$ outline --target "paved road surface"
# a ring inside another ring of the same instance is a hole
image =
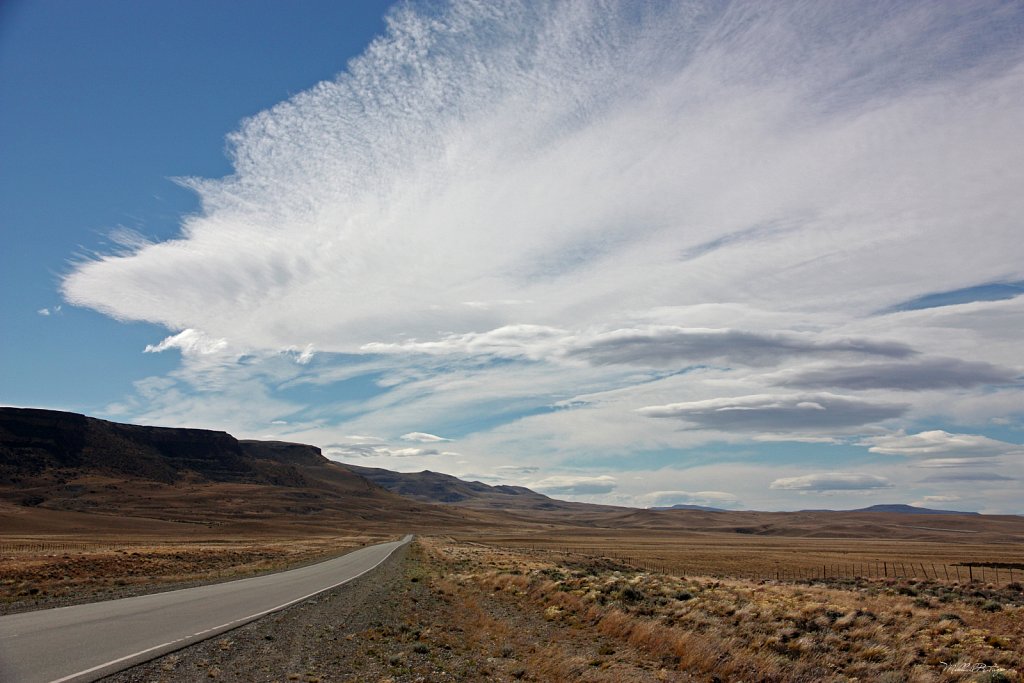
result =
[[[344,583],[375,568],[396,549],[411,539],[409,535],[402,540],[363,548],[341,557],[310,566],[269,575],[188,589],[82,605],[17,614],[0,617],[0,681],[14,683],[46,683],[91,681],[225,631]]]

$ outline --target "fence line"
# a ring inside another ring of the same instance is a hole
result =
[[[826,562],[816,566],[789,566],[780,564],[771,570],[757,570],[722,572],[713,575],[784,581],[859,579],[924,579],[964,583],[982,582],[999,585],[1024,580],[1024,569],[1012,566],[1003,566],[1011,563],[981,562],[962,562],[954,564],[939,564],[888,558],[884,559],[837,563]],[[523,550],[610,559],[646,571],[682,575],[686,574],[703,575],[711,573],[703,569],[687,567],[680,563],[662,559],[649,558],[597,548],[581,547],[533,546],[509,548],[515,550]]]
[[[152,545],[144,542],[125,541],[121,542],[71,541],[49,541],[45,542],[23,541],[0,543],[0,555],[31,554],[54,554],[74,552],[99,551],[125,549],[147,545]]]

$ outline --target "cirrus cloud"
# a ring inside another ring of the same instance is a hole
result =
[[[532,3],[507,0],[493,3],[452,2],[439,9],[405,2],[388,13],[388,31],[340,75],[247,120],[228,138],[234,173],[222,179],[183,179],[201,198],[202,212],[186,217],[175,240],[133,243],[76,264],[61,284],[66,300],[122,319],[151,321],[176,330],[195,329],[244,347],[275,349],[312,345],[326,352],[354,352],[369,344],[424,340],[524,325],[586,329],[640,310],[718,301],[755,302],[764,310],[872,312],[948,283],[951,287],[1006,280],[1024,261],[1013,218],[1024,206],[1014,150],[1019,149],[1024,77],[1020,46],[996,28],[1021,19],[1019,11],[999,2],[966,14],[954,5],[909,2],[893,8],[817,5],[809,12],[799,2],[761,3]],[[674,354],[600,347],[593,359],[639,356],[661,363]],[[996,248],[981,250],[965,224],[983,223]],[[783,350],[738,336],[767,359]],[[975,254],[968,274],[956,268],[967,251]]]
[[[723,434],[764,450],[784,435],[801,442],[878,433],[879,427],[913,429],[934,415],[974,426],[994,417],[1020,423],[1017,367],[1024,297],[993,298],[992,286],[1024,282],[1024,242],[1020,238],[1024,96],[1024,4],[998,1],[850,4],[800,0],[661,3],[503,0],[432,3],[409,0],[389,11],[386,32],[337,76],[243,122],[227,141],[233,173],[218,179],[183,178],[201,203],[173,238],[156,243],[120,234],[117,250],[75,262],[60,285],[66,301],[123,320],[165,325],[171,335],[146,350],[182,352],[173,393],[142,382],[134,415],[161,421],[209,420],[213,405],[220,428],[258,414],[259,430],[284,418],[290,431],[356,457],[405,458],[440,454],[422,428],[456,438],[477,472],[526,456],[543,469],[528,475],[557,492],[618,495],[615,481],[558,474],[592,470],[568,457],[598,458],[623,469],[650,453],[707,458],[698,448]],[[411,436],[403,443],[345,441],[352,432]]]

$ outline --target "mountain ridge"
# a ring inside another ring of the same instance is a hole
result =
[[[890,504],[877,504],[862,508],[846,510],[821,509],[801,510],[798,512],[836,512],[869,513],[912,514],[941,515],[979,515],[983,513],[968,511],[962,511],[935,509],[918,507],[913,505],[892,503]]]
[[[492,485],[477,481],[469,481],[447,474],[425,470],[415,473],[400,473],[385,469],[359,466],[346,463],[345,467],[394,493],[425,503],[434,503],[487,510],[586,511],[626,510],[630,508],[566,501],[555,499],[522,486],[504,485]]]

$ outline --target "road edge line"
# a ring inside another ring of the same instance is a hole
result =
[[[361,577],[375,569],[388,559],[400,548],[406,545],[413,539],[413,535],[408,535],[402,540],[374,565],[353,576],[278,606],[214,627],[165,643],[151,647],[51,681],[48,683],[86,683],[107,676],[205,640],[301,602],[321,593],[331,590]],[[130,666],[118,666],[129,662]],[[115,667],[108,671],[102,671],[111,667]],[[131,660],[142,657],[136,661]]]

